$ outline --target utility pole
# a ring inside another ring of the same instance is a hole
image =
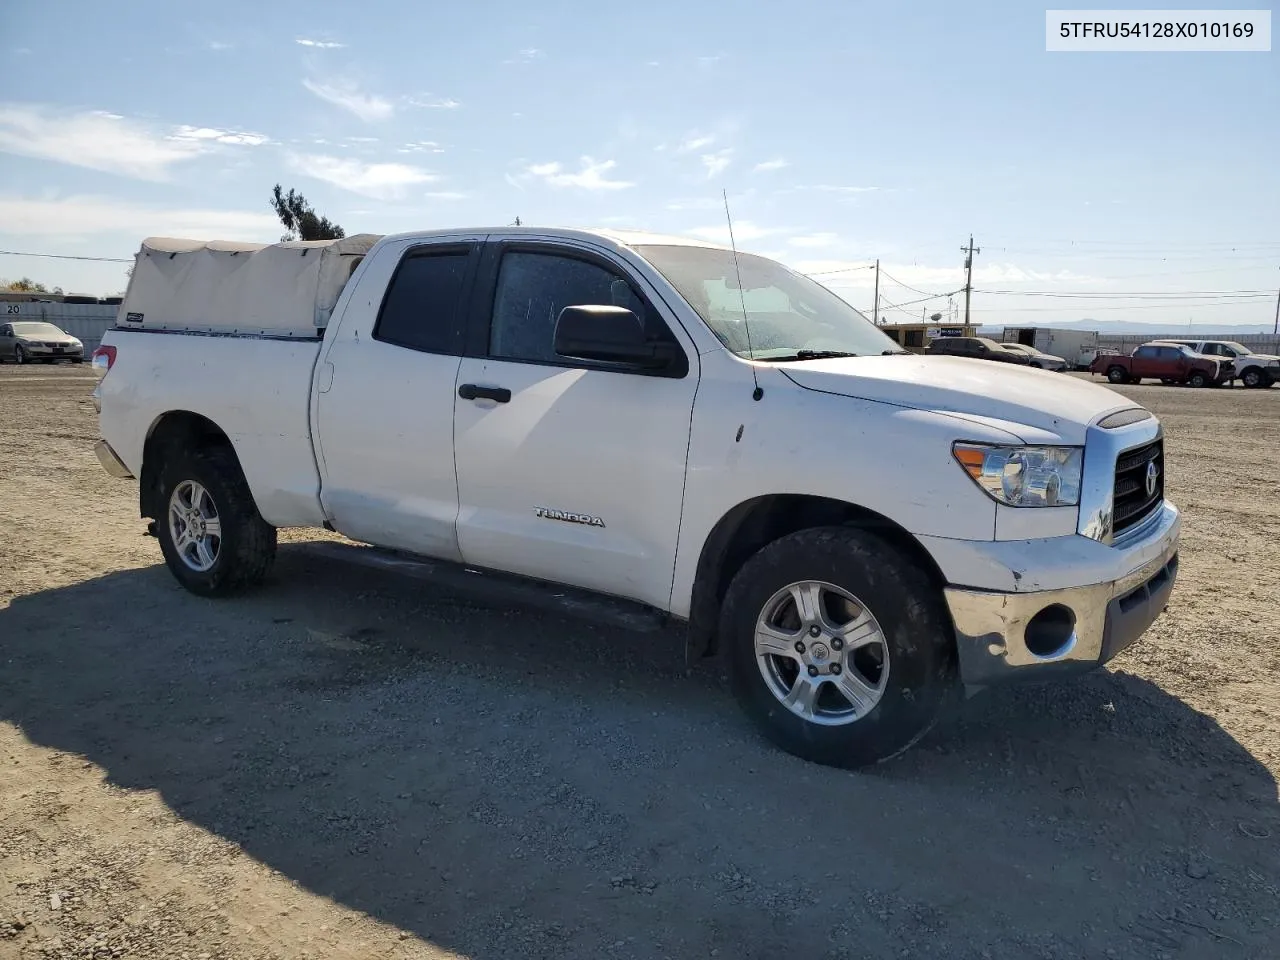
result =
[[[1275,321],[1273,325],[1273,336],[1280,335],[1280,291],[1278,291],[1276,313]]]
[[[873,323],[878,326],[879,325],[878,316],[878,286],[880,267],[880,262],[877,257],[875,265],[875,288],[873,310]]]
[[[968,326],[970,322],[970,304],[973,255],[982,252],[973,246],[973,238],[971,234],[967,248],[961,248],[966,255],[964,264],[966,271],[964,325]]]

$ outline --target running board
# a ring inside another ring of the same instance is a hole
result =
[[[429,584],[445,592],[495,606],[505,604],[539,609],[577,619],[640,632],[653,632],[663,629],[671,618],[667,614],[637,602],[529,578],[429,559],[376,547],[322,540],[290,545],[292,549],[318,558],[331,559],[395,573]]]

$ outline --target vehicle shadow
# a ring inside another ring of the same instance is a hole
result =
[[[205,601],[182,592],[160,566],[122,572],[16,599],[0,615],[0,715],[35,743],[88,758],[120,788],[157,791],[179,817],[221,836],[305,888],[467,957],[722,957],[1263,956],[1280,921],[1280,814],[1273,775],[1219,725],[1136,675],[1103,672],[1066,684],[994,692],[966,702],[915,750],[870,772],[852,773],[805,764],[764,744],[738,712],[714,669],[687,671],[678,634],[643,635],[455,601],[421,584],[310,556],[304,546],[284,545],[272,584],[237,601]]]

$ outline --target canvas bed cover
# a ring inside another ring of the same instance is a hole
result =
[[[118,327],[281,337],[314,337],[323,329],[351,273],[381,235],[362,234],[337,240],[295,241],[267,244],[152,237],[142,242],[117,320]]]

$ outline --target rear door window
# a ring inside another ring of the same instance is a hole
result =
[[[399,346],[430,353],[462,356],[465,337],[466,312],[464,305],[472,260],[472,250],[469,246],[422,247],[405,254],[390,282],[373,333],[375,339]]]

